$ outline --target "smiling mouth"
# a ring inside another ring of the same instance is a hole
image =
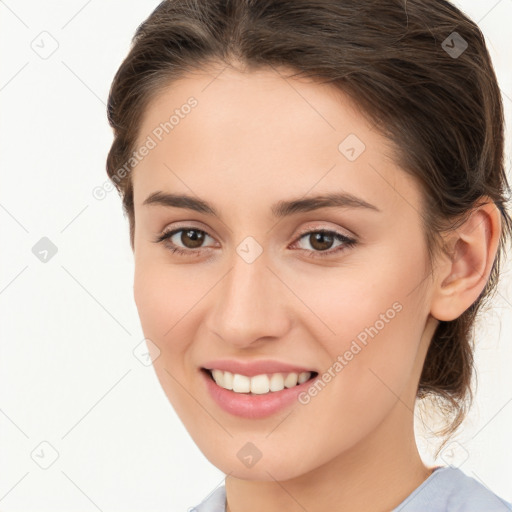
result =
[[[292,388],[305,383],[315,378],[319,373],[315,371],[310,371],[298,373],[294,372],[280,372],[256,375],[251,377],[245,375],[214,369],[201,368],[201,370],[209,376],[218,386],[236,393],[252,395],[256,395],[269,394],[281,391],[288,388]]]

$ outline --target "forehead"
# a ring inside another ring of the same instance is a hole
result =
[[[237,71],[231,68],[222,68],[206,72],[196,72],[172,83],[151,100],[144,114],[140,127],[137,148],[151,139],[153,147],[133,171],[135,202],[140,204],[150,193],[167,188],[209,195],[220,186],[245,199],[266,197],[276,193],[275,200],[290,195],[305,195],[310,190],[317,193],[337,189],[360,192],[360,196],[384,209],[404,194],[412,204],[420,200],[414,183],[394,162],[392,144],[372,127],[372,122],[365,117],[349,97],[333,86],[308,79],[291,78],[285,73],[271,68],[248,72]]]
[[[284,145],[288,142],[296,142],[298,137],[315,140],[339,131],[334,140],[348,127],[362,135],[369,129],[371,124],[366,121],[353,101],[334,86],[303,78],[291,78],[285,72],[267,68],[244,72],[229,68],[191,72],[163,89],[150,101],[142,119],[139,140],[161,123],[167,121],[173,113],[179,114],[179,119],[174,119],[172,131],[176,135],[186,131],[186,125],[196,133],[207,131],[210,139],[222,129],[222,133],[240,137],[247,135]],[[192,98],[196,104],[190,112],[187,104]],[[180,123],[188,117],[187,123]]]

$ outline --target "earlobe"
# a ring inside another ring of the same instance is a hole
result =
[[[448,242],[451,249],[451,259],[443,254],[443,261],[438,267],[438,274],[434,283],[431,306],[431,315],[441,321],[450,321],[456,319],[476,301],[487,283],[496,254],[501,231],[501,215],[495,203],[489,198],[485,197],[479,202],[480,206],[475,209],[463,225],[448,235]]]

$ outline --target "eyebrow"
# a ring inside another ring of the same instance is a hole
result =
[[[343,192],[320,195],[313,197],[279,201],[272,206],[271,210],[274,217],[281,218],[293,215],[299,213],[308,212],[323,208],[362,208],[379,212],[381,211],[378,207],[350,193]],[[214,206],[203,200],[189,195],[165,193],[160,190],[149,195],[143,203],[143,205],[157,205],[187,209],[221,218]]]

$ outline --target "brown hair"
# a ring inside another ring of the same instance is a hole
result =
[[[459,227],[483,195],[490,197],[502,213],[502,230],[498,250],[489,279],[479,298],[457,319],[439,324],[429,347],[418,388],[417,398],[430,396],[451,420],[441,434],[452,434],[462,422],[472,401],[473,349],[472,330],[477,312],[496,288],[506,240],[511,234],[511,219],[506,209],[508,185],[504,167],[504,121],[502,101],[494,70],[481,32],[477,25],[449,2],[442,0],[168,0],[162,2],[137,29],[129,52],[114,77],[108,100],[108,119],[114,131],[114,139],[107,160],[107,172],[122,197],[124,211],[130,222],[130,242],[133,249],[135,224],[131,173],[118,171],[129,161],[134,151],[142,116],[151,99],[175,80],[192,71],[215,63],[228,66],[242,62],[248,69],[267,66],[292,69],[296,76],[306,76],[328,82],[350,96],[362,111],[394,145],[397,163],[421,185],[424,196],[422,216],[430,263],[435,252],[442,247],[440,232]]]

